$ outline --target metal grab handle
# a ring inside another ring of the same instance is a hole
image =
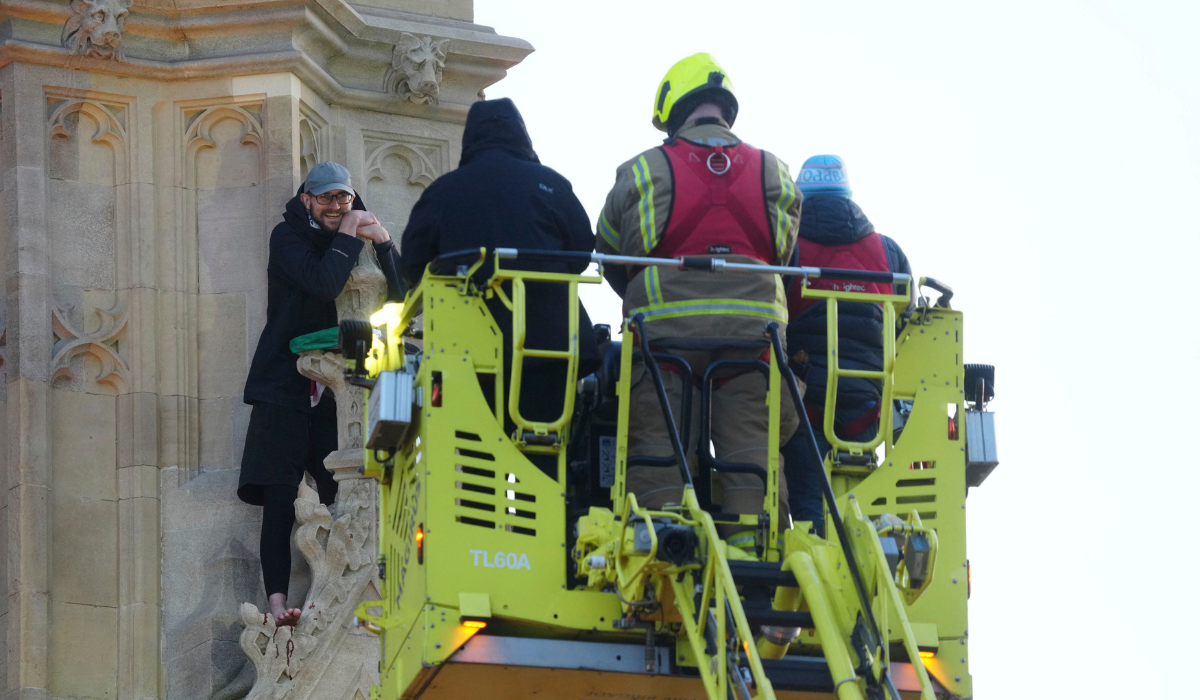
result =
[[[577,370],[579,342],[578,335],[578,296],[577,281],[567,281],[568,289],[568,350],[562,351],[526,348],[526,297],[525,280],[519,276],[512,279],[513,287],[512,305],[513,319],[512,341],[513,345],[513,354],[508,402],[509,413],[520,435],[530,432],[540,435],[561,431],[568,425],[574,409],[575,381]],[[532,357],[565,360],[567,364],[567,376],[562,414],[553,421],[544,423],[530,421],[523,416],[520,410],[521,383],[525,357]]]
[[[838,298],[829,295],[826,299],[827,376],[824,419],[822,428],[826,438],[834,448],[850,451],[859,450],[865,454],[873,450],[892,434],[893,412],[881,410],[879,427],[874,438],[861,442],[842,439],[836,435],[835,423],[839,378],[858,378],[879,380],[882,385],[880,407],[892,405],[893,384],[892,375],[895,358],[895,308],[889,303],[882,304],[883,322],[882,337],[883,341],[882,370],[858,370],[844,369],[840,366],[839,353],[839,335]]]
[[[701,381],[700,428],[700,457],[702,464],[706,467],[719,472],[753,474],[762,480],[764,491],[768,490],[769,473],[764,466],[751,463],[736,463],[720,461],[708,450],[711,439],[711,407],[714,376],[715,372],[726,367],[736,366],[749,367],[760,372],[769,384],[770,380],[770,368],[768,364],[759,359],[723,359],[711,363],[706,370]],[[706,473],[703,478],[712,478]]]
[[[919,281],[919,286],[927,286],[939,292],[940,296],[935,303],[937,307],[947,308],[954,294],[953,288],[931,277],[922,277]]]

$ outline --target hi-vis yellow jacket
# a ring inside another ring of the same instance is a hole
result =
[[[776,275],[756,275],[741,273],[711,273],[663,268],[627,266],[628,283],[623,295],[626,317],[641,312],[645,314],[646,333],[652,341],[681,340],[675,347],[702,346],[712,341],[744,340],[765,341],[763,329],[769,321],[778,321],[781,334],[786,330],[787,306],[781,279]],[[672,216],[675,183],[670,162],[660,147],[646,151],[620,166],[597,225],[596,250],[603,253],[645,257],[654,255]],[[784,162],[762,150],[762,185],[768,226],[775,241],[773,265],[789,265],[797,236],[802,198]],[[687,123],[675,137],[704,145],[732,146],[740,142],[726,124],[720,120],[706,120],[703,124]],[[714,255],[732,262],[763,263],[746,255]]]

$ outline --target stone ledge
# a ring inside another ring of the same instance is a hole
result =
[[[352,6],[342,0],[315,0],[259,3],[241,2],[211,8],[202,14],[158,14],[144,12],[141,5],[135,6],[126,24],[121,44],[124,60],[76,55],[58,43],[61,26],[70,17],[69,4],[53,0],[2,0],[0,10],[13,19],[0,47],[0,67],[15,61],[166,81],[177,81],[292,71],[330,104],[451,123],[464,123],[466,112],[481,90],[503,78],[507,71],[534,50],[523,40],[497,34],[494,29],[464,21],[425,17],[402,12]],[[391,65],[393,49],[406,32],[447,40],[442,104],[417,105],[382,90],[384,77]],[[232,40],[243,34],[249,41]]]

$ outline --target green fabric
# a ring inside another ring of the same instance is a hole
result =
[[[291,352],[299,354],[307,351],[320,350],[338,350],[338,327],[333,327],[294,338],[289,345]]]

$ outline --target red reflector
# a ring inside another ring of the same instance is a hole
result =
[[[433,407],[441,407],[442,403],[442,389],[441,384],[434,384],[432,390],[432,397],[431,402]]]

